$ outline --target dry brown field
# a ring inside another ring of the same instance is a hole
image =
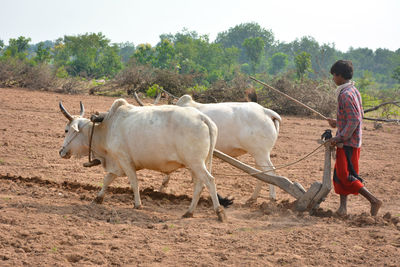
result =
[[[269,201],[268,186],[264,186],[258,201],[253,204],[245,204],[256,184],[256,179],[215,158],[213,167],[218,193],[235,197],[234,204],[226,210],[228,222],[222,223],[217,220],[205,189],[193,218],[181,218],[189,205],[192,192],[191,179],[188,170],[182,169],[172,174],[170,184],[164,194],[157,192],[163,178],[161,173],[145,170],[138,172],[143,208],[138,210],[133,208],[133,197],[126,177],[117,178],[101,205],[91,203],[102,185],[104,172],[101,167],[85,168],[81,165],[88,159],[61,159],[58,154],[63,141],[66,120],[57,106],[60,99],[71,113],[78,114],[80,101],[84,102],[87,117],[96,111],[106,111],[116,98],[84,95],[66,95],[47,92],[2,88],[0,94],[0,266],[315,266],[400,266],[400,125],[384,124],[383,128],[375,129],[372,122],[364,122],[364,139],[360,162],[361,176],[365,179],[367,188],[384,202],[376,218],[369,216],[369,203],[361,196],[349,196],[348,216],[340,219],[333,214],[339,203],[339,196],[332,191],[314,216],[306,212],[300,213],[293,209],[295,199],[281,189],[277,189],[277,201]],[[283,120],[278,141],[272,153],[272,161],[276,166],[298,160],[318,146],[317,142],[324,130],[329,128],[327,122],[314,118],[283,116]],[[278,170],[278,174],[301,183],[307,190],[313,182],[322,180],[324,151],[320,150],[314,156],[294,166]],[[251,158],[246,155],[238,159],[254,166]],[[127,99],[133,105],[134,99]]]

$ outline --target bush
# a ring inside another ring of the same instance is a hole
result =
[[[157,97],[155,96],[161,92],[161,88],[163,88],[158,85],[159,84],[155,84],[153,85],[146,90],[146,95],[149,97],[153,97],[151,98]]]
[[[208,103],[229,102],[227,101],[236,102],[241,102],[246,101],[246,90],[250,87],[249,82],[243,74],[237,73],[231,81],[219,80],[213,83],[207,90],[198,92],[198,91],[193,90],[190,92],[195,100],[204,103]]]
[[[187,88],[194,86],[194,75],[186,74],[180,74],[169,70],[163,69],[155,69],[155,83],[159,84],[163,89],[175,96],[179,97],[186,93]]]
[[[79,78],[71,77],[70,78],[62,79],[61,89],[60,89],[57,91],[61,93],[74,94],[78,94],[81,90],[82,88],[82,84],[80,84],[85,82],[79,80]]]
[[[67,78],[69,76],[67,71],[64,66],[59,67],[56,71],[56,77],[59,78]]]
[[[154,82],[154,73],[153,69],[148,66],[142,65],[131,65],[122,71],[115,77],[114,82],[117,86],[126,90],[128,94],[132,94],[135,91],[140,91],[145,92]]]
[[[336,98],[335,87],[329,80],[323,81],[316,81],[308,79],[304,79],[300,82],[291,80],[284,76],[282,76],[270,81],[270,85],[276,89],[292,97],[326,116],[332,116],[336,111]],[[302,115],[306,115],[308,116],[315,113],[284,96],[272,90],[263,87],[257,90],[259,103],[276,111],[281,114]]]
[[[55,83],[55,78],[49,65],[45,64],[40,64],[28,69],[31,70],[27,72],[24,78],[25,80],[25,87],[33,89],[47,90],[45,91],[51,90]]]
[[[0,86],[5,87],[20,87],[41,90],[50,90],[55,84],[55,77],[52,73],[50,66],[46,64],[40,64],[36,65],[31,63],[26,60],[21,60],[14,58],[8,58],[0,60]]]

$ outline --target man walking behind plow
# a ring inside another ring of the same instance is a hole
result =
[[[336,151],[336,159],[333,177],[333,181],[335,192],[340,195],[340,206],[336,214],[344,217],[347,213],[347,197],[350,193],[356,195],[359,193],[369,201],[371,206],[370,212],[372,216],[376,216],[383,202],[370,193],[363,184],[363,179],[359,177],[359,164],[360,150],[362,142],[362,125],[363,111],[360,93],[356,88],[351,80],[353,73],[353,66],[351,61],[340,60],[332,65],[330,72],[333,76],[333,80],[338,87],[336,92],[338,101],[337,116],[337,120],[328,118],[329,125],[334,128],[337,127],[337,132],[335,137],[331,139],[331,144],[337,146]]]

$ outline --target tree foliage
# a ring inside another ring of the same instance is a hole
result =
[[[142,65],[149,64],[151,65],[154,61],[154,57],[155,51],[151,45],[149,44],[142,44],[138,45],[133,56],[139,64],[144,64]]]
[[[153,65],[158,68],[163,69],[174,69],[175,57],[176,56],[175,49],[173,44],[170,40],[166,39],[162,39],[157,45],[155,49],[155,53],[154,58],[155,61]]]
[[[27,52],[29,45],[30,40],[31,42],[31,38],[26,38],[22,36],[21,36],[16,39],[11,38],[9,41],[9,45],[6,49],[5,53],[3,54],[7,57],[12,57],[21,59],[25,59],[27,55]]]
[[[281,52],[277,52],[279,53],[275,53],[271,58],[270,74],[276,74],[281,71],[287,66],[288,62],[288,56],[285,54]]]
[[[70,75],[97,78],[105,76],[114,76],[122,67],[121,59],[119,55],[118,45],[110,45],[110,41],[101,33],[86,33],[86,34],[75,36],[66,36],[62,39],[58,39],[54,48],[54,58],[56,66],[64,66]]]
[[[239,64],[245,63],[249,59],[243,46],[245,40],[253,38],[261,38],[263,42],[265,51],[267,51],[273,46],[274,42],[274,36],[271,30],[264,29],[258,24],[253,22],[251,23],[243,23],[231,28],[227,31],[219,33],[216,38],[215,42],[222,45],[224,48],[235,47],[241,51],[239,59]]]
[[[249,59],[251,63],[252,68],[252,72],[255,73],[256,69],[260,62],[263,54],[264,46],[264,42],[262,38],[261,37],[258,37],[254,38],[249,38],[245,39],[242,45],[243,46],[247,56]]]
[[[124,42],[126,43],[121,43],[117,44],[119,49],[119,55],[121,58],[122,62],[126,64],[130,59],[134,53],[135,51],[135,46],[133,43],[129,42]]]
[[[42,63],[50,61],[51,57],[50,52],[50,48],[46,48],[44,42],[40,42],[37,47],[35,52],[36,54],[35,58],[34,56],[34,61],[39,62],[37,63]]]
[[[305,76],[306,72],[312,71],[311,70],[311,56],[309,53],[305,52],[301,52],[297,54],[296,53],[295,59],[296,71],[297,77],[301,79]]]
[[[90,33],[74,36],[65,36],[55,41],[45,41],[35,44],[30,44],[30,38],[21,36],[16,39],[10,39],[8,46],[0,39],[0,62],[10,62],[1,77],[10,77],[9,70],[15,68],[18,73],[25,72],[18,64],[27,64],[38,69],[45,65],[46,73],[52,72],[56,77],[72,79],[76,77],[91,78],[114,78],[128,83],[130,88],[141,89],[143,92],[155,83],[164,88],[169,88],[177,93],[183,93],[186,87],[197,92],[200,87],[202,92],[213,88],[213,93],[222,92],[240,75],[256,75],[265,80],[272,80],[276,77],[284,77],[296,82],[296,76],[303,84],[306,80],[321,81],[330,79],[329,69],[337,59],[347,59],[352,61],[354,66],[354,78],[361,91],[398,90],[400,81],[400,48],[393,52],[387,49],[351,48],[346,52],[337,50],[334,43],[320,44],[312,36],[304,36],[287,43],[276,40],[271,30],[263,28],[256,22],[240,24],[218,34],[215,41],[210,41],[209,36],[185,29],[174,34],[162,34],[157,45],[143,44],[135,45],[129,42],[113,44],[101,33]]]
[[[393,72],[392,77],[392,78],[396,80],[400,83],[400,65],[396,67]]]

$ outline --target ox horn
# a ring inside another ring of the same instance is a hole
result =
[[[144,106],[144,104],[139,98],[136,92],[136,90],[134,90],[133,93],[134,98],[136,101],[140,106]]]
[[[136,92],[136,90],[134,90],[133,93],[134,98],[139,105],[141,106],[145,106],[145,104],[141,101]],[[154,105],[158,104],[159,100],[160,102],[161,96],[161,92],[159,92],[153,104]]]
[[[83,104],[81,100],[80,103],[80,116],[83,117],[85,112],[85,109]]]
[[[60,100],[59,105],[61,111],[68,120],[71,121],[73,120],[73,118],[69,112],[65,109],[62,103],[62,100],[61,102]]]

